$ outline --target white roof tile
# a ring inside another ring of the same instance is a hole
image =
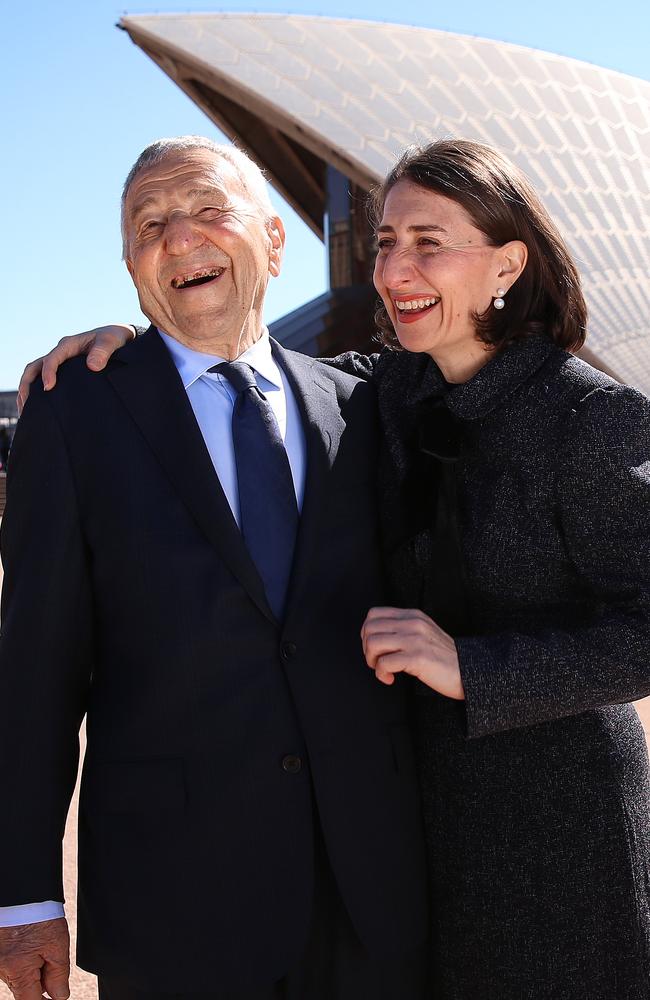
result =
[[[529,173],[580,262],[591,315],[589,347],[622,377],[650,393],[650,83],[564,57],[494,41],[414,27],[297,15],[247,14],[129,15],[122,22],[136,42],[165,59],[164,68],[178,79],[197,73],[218,89],[226,80],[229,94],[248,107],[251,97],[294,137],[299,128],[327,161],[335,150],[362,176],[380,178],[404,145],[442,135],[457,135],[493,143],[508,153]]]

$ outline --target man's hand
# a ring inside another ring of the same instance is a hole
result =
[[[69,997],[70,943],[67,922],[63,917],[51,920],[12,927],[0,927],[0,979],[9,986],[15,1000],[40,1000],[45,990],[53,1000],[65,1000]]]
[[[37,359],[26,366],[20,381],[17,399],[17,407],[20,414],[28,397],[31,385],[40,374],[46,391],[53,388],[56,383],[56,373],[58,368],[64,361],[81,354],[87,354],[87,367],[94,371],[102,370],[113,353],[136,335],[132,326],[116,324],[101,327],[79,334],[62,338],[56,347],[43,357]]]
[[[369,667],[375,671],[378,680],[388,685],[392,684],[396,673],[404,672],[416,677],[425,684],[441,694],[456,700],[464,700],[465,697],[455,641],[429,617],[419,610],[378,607],[370,609],[361,631],[364,654]]]

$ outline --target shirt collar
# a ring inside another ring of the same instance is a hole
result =
[[[202,353],[189,348],[159,329],[159,333],[170,353],[186,390],[213,367],[228,360],[219,356]],[[247,364],[271,384],[279,389],[282,385],[280,371],[273,357],[268,329],[264,327],[260,338],[240,356],[236,360]]]

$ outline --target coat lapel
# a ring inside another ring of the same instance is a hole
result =
[[[262,582],[243,542],[240,532],[213,466],[190,403],[177,370],[164,344],[152,326],[144,335],[126,346],[117,354],[107,370],[107,376],[156,456],[175,489],[208,539],[266,617],[274,620],[266,598]]]
[[[287,619],[294,609],[298,597],[308,585],[312,561],[312,551],[327,508],[327,494],[333,465],[335,461],[345,424],[341,415],[334,383],[315,363],[311,358],[285,350],[276,342],[272,341],[273,354],[289,380],[302,416],[306,450],[306,478],[303,504],[287,604]]]

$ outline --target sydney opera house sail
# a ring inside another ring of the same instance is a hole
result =
[[[340,302],[367,279],[369,253],[362,209],[363,194],[389,168],[402,147],[438,136],[462,136],[489,142],[504,150],[528,173],[569,242],[580,266],[590,309],[589,349],[599,365],[650,394],[650,83],[561,56],[504,43],[417,27],[307,16],[220,14],[124,16],[120,26],[206,113],[225,133],[247,148],[310,227],[327,241],[334,297]],[[347,207],[340,202],[341,178],[349,195]]]

